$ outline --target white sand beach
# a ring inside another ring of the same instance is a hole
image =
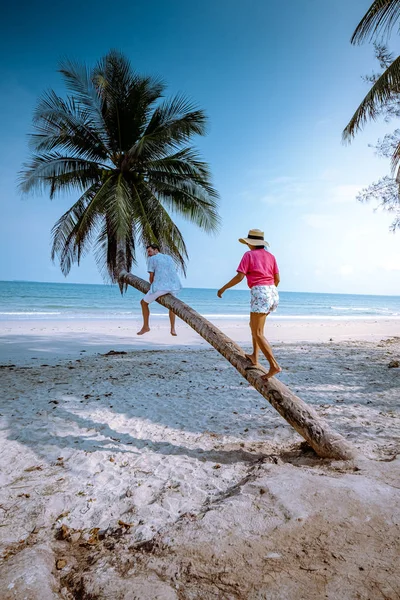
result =
[[[400,512],[400,368],[388,366],[400,360],[400,320],[270,321],[267,332],[284,372],[278,377],[359,449],[360,456],[350,463],[319,459],[269,404],[216,352],[180,321],[177,338],[170,337],[166,320],[155,321],[148,336],[136,337],[137,321],[10,321],[1,328],[1,476],[0,519],[2,600],[92,599],[133,600],[283,599],[294,600],[399,598]],[[249,349],[248,322],[219,320],[216,324],[236,341]]]
[[[116,350],[159,349],[186,347],[205,348],[210,347],[197,333],[179,319],[177,321],[178,337],[174,338],[170,336],[167,318],[154,318],[151,323],[151,332],[143,336],[136,336],[141,327],[141,319],[137,318],[132,319],[94,320],[17,320],[0,323],[0,364],[13,363],[23,364],[27,361],[44,359],[52,361],[64,358],[76,358],[82,349],[88,354],[106,352],[111,348]],[[378,341],[383,338],[400,335],[400,319],[313,319],[292,319],[282,320],[272,317],[267,324],[266,332],[271,343],[321,342],[360,341]],[[236,342],[249,347],[251,341],[247,319],[236,320],[216,318],[211,321]]]

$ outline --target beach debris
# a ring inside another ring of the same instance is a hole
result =
[[[69,515],[70,513],[70,511],[67,511],[62,513],[56,518],[56,522],[57,521]]]
[[[61,570],[67,565],[67,561],[64,559],[58,559],[56,562],[56,566],[57,570]]]
[[[37,470],[39,471],[43,469],[43,466],[41,465],[36,465],[29,467],[23,470],[26,472],[32,472]]]
[[[127,523],[120,519],[119,521],[118,519],[118,525],[119,525],[127,529],[130,529],[132,527],[132,523]]]
[[[128,353],[125,351],[120,351],[110,350],[110,351],[104,354],[101,355],[104,356],[110,356],[121,355],[125,355]]]
[[[99,541],[99,537],[98,535],[100,531],[100,528],[94,528],[90,530],[90,536],[88,540],[87,541],[88,544],[93,545],[98,543]]]
[[[64,524],[57,530],[56,535],[56,539],[61,540],[66,540],[69,538],[71,531],[69,527]],[[57,520],[63,516],[64,516],[69,513],[63,513]]]
[[[399,368],[400,366],[400,361],[398,360],[393,360],[389,362],[388,367],[389,368]]]

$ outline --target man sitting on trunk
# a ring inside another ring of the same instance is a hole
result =
[[[169,293],[175,294],[181,290],[181,283],[177,274],[175,265],[173,259],[168,255],[161,253],[159,246],[155,244],[147,246],[149,279],[151,285],[150,289],[141,301],[143,320],[143,326],[137,335],[142,335],[150,331],[149,322],[150,311],[149,304],[161,296]],[[171,335],[176,336],[175,323],[175,314],[169,310],[170,327]]]

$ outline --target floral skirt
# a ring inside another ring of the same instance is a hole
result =
[[[278,306],[279,302],[279,296],[278,291],[275,285],[261,285],[259,286],[255,286],[251,288],[251,306],[250,311],[256,313],[260,313],[267,314],[271,312],[275,311]]]

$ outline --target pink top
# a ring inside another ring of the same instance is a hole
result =
[[[248,287],[250,288],[261,285],[274,285],[274,275],[279,273],[278,267],[275,257],[269,252],[262,248],[259,249],[247,251],[243,256],[239,265],[237,271],[246,275]]]

